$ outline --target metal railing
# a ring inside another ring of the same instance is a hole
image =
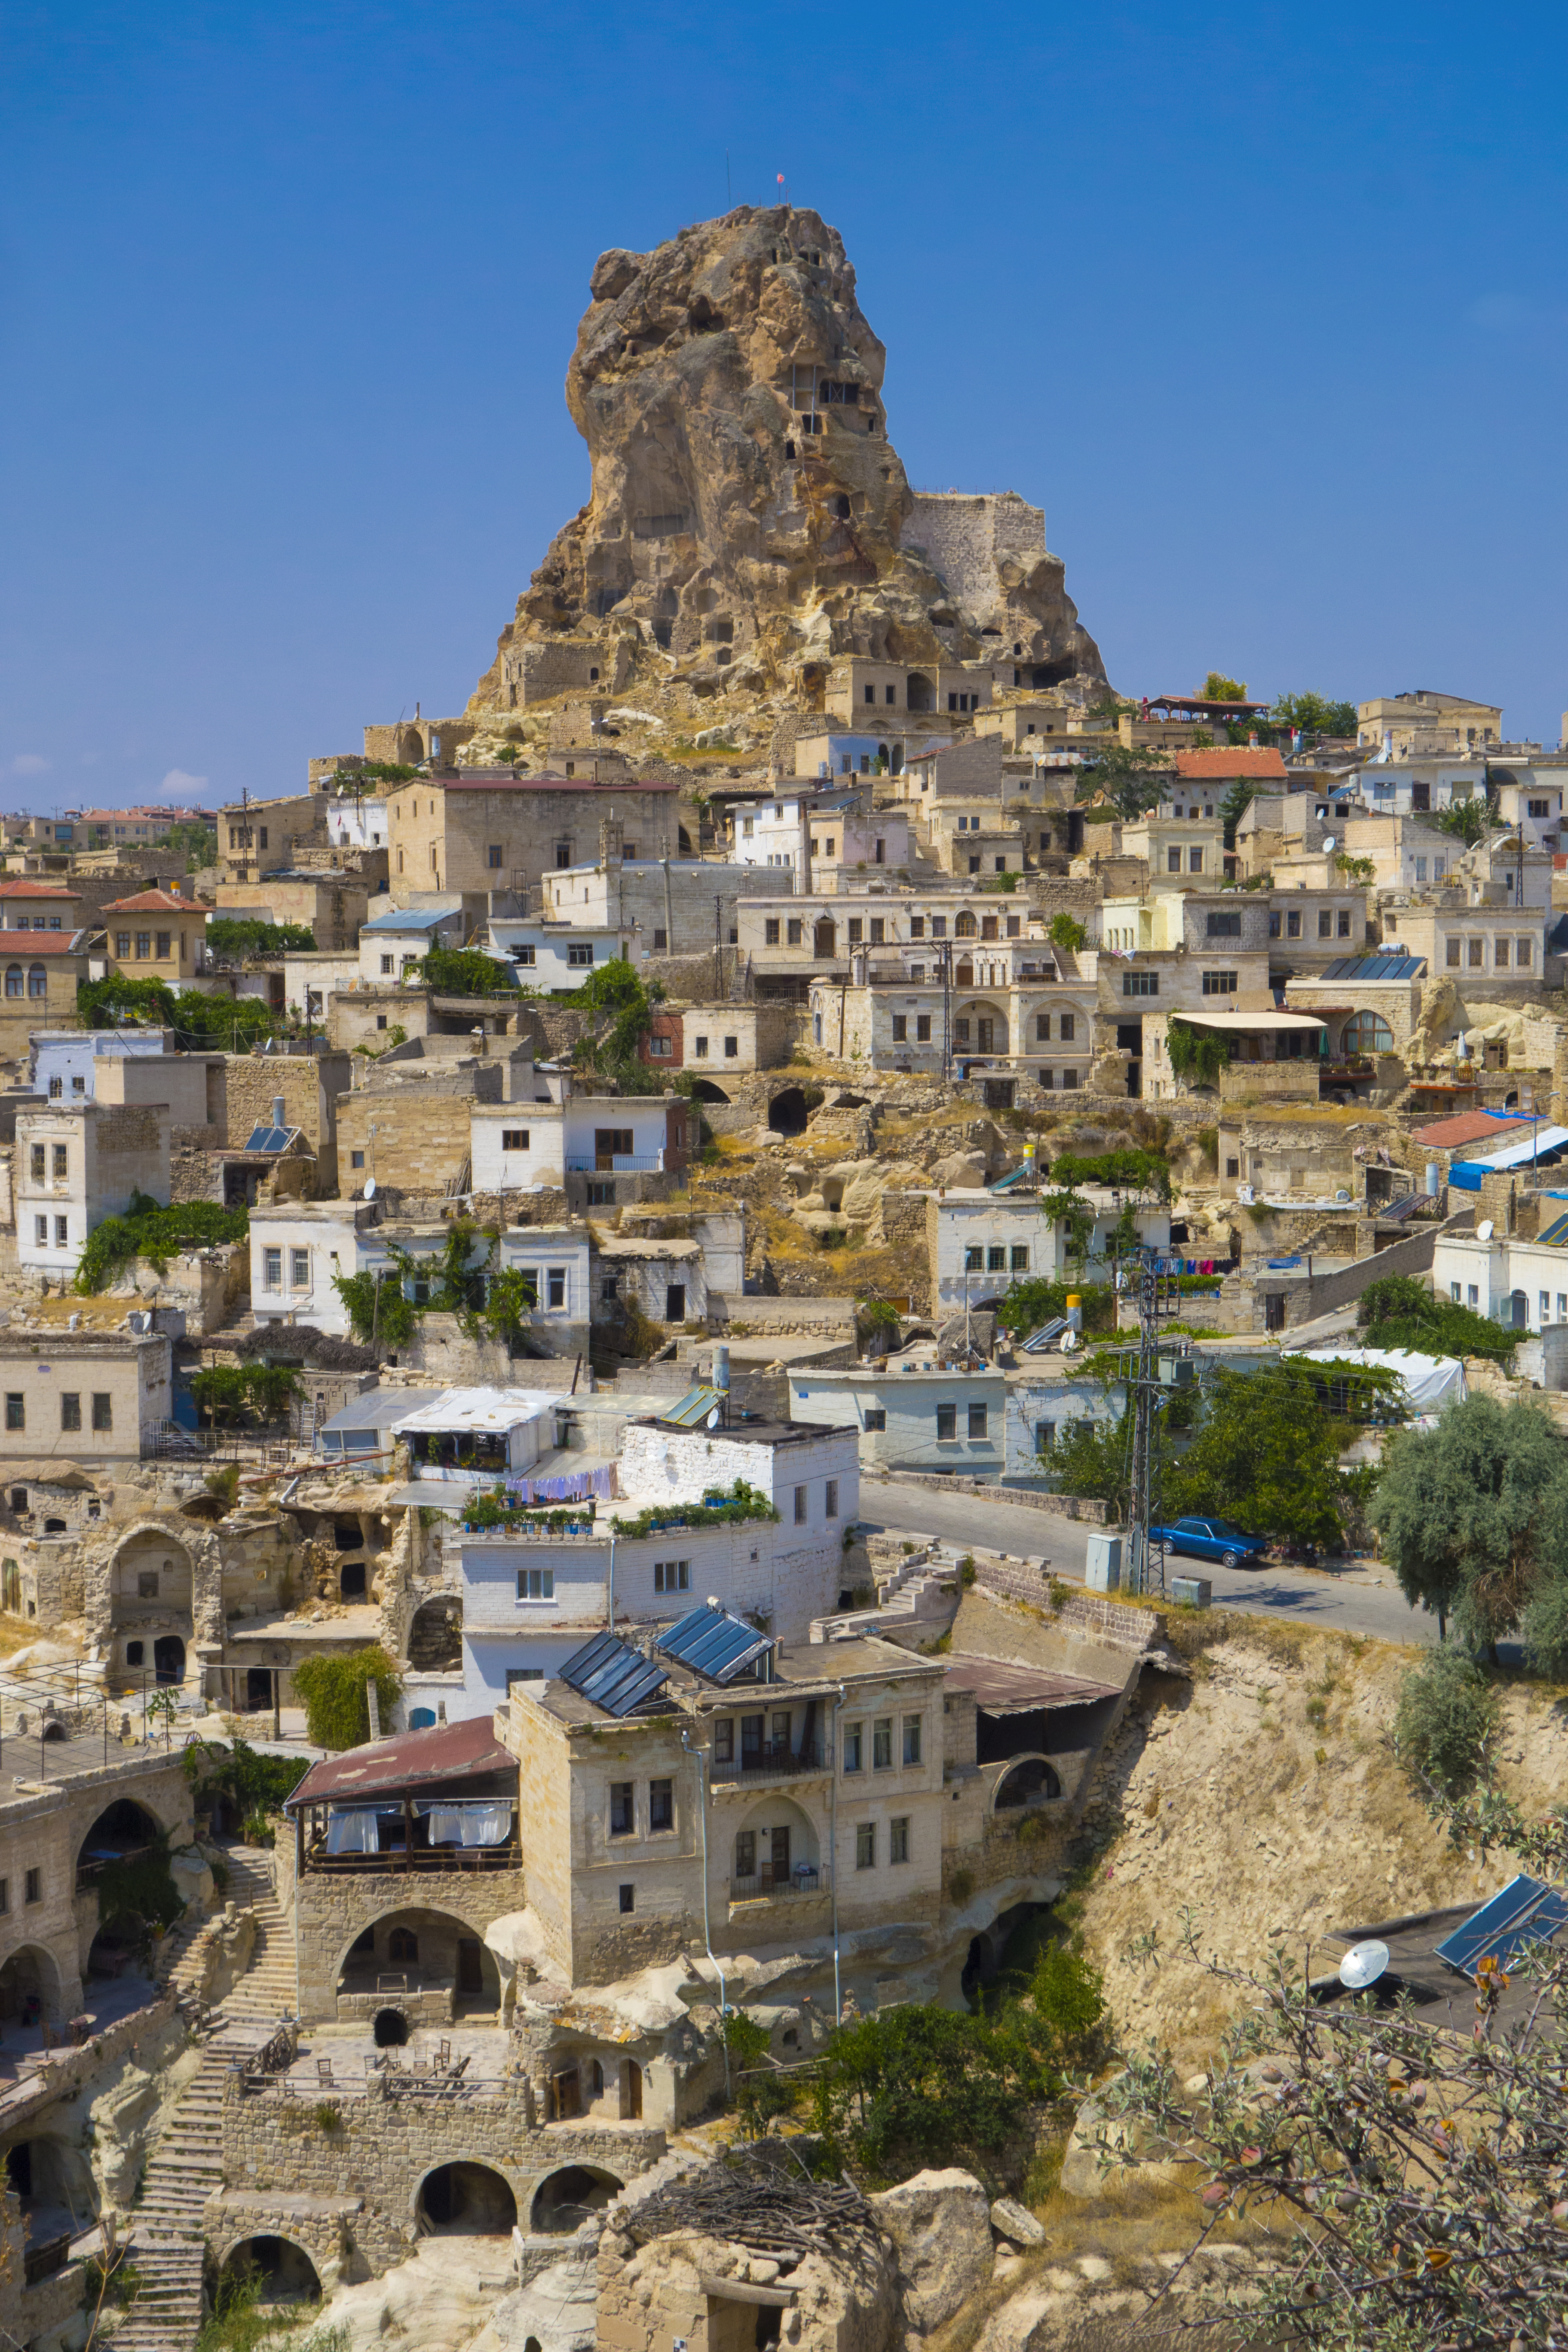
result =
[[[748,1875],[733,1875],[729,1883],[731,1902],[781,1900],[803,1895],[813,1896],[829,1892],[830,1874],[819,1871],[816,1866],[800,1865],[786,1875],[775,1876],[767,1865]]]
[[[409,1874],[521,1868],[521,1844],[516,1842],[495,1847],[391,1848],[374,1853],[329,1854],[323,1845],[307,1846],[303,1865],[308,1873],[324,1874]]]
[[[715,1785],[742,1780],[774,1778],[825,1769],[824,1755],[815,1741],[794,1750],[788,1742],[781,1740],[756,1748],[744,1747],[739,1759],[711,1761],[709,1777]]]
[[[660,1150],[650,1154],[566,1154],[565,1160],[566,1172],[634,1174],[664,1172],[664,1152]]]

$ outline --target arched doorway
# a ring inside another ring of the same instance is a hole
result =
[[[798,1893],[816,1893],[819,1881],[819,1853],[817,1832],[804,1810],[786,1797],[760,1798],[734,1833],[731,1854],[731,1900],[770,1896],[786,1885]],[[742,1771],[749,1760],[753,1769],[772,1760],[773,1751],[745,1746],[746,1718],[742,1718]]]
[[[768,1111],[768,1125],[773,1131],[790,1136],[800,1134],[805,1130],[807,1121],[807,1108],[804,1092],[799,1087],[790,1087],[770,1100]]]
[[[219,2315],[254,2287],[258,2304],[264,2305],[309,2304],[321,2301],[321,2281],[311,2256],[293,2241],[277,2235],[262,2234],[243,2240],[232,2250],[222,2266],[216,2302]]]
[[[1018,1760],[998,1784],[994,1801],[994,1811],[1060,1798],[1061,1792],[1059,1779],[1052,1766],[1042,1757],[1031,1757]]]
[[[89,1887],[107,1865],[144,1852],[158,1844],[162,1832],[159,1822],[142,1806],[129,1799],[118,1799],[99,1814],[84,1836],[76,1859],[76,1886],[79,1893]]]
[[[437,2168],[422,2181],[416,2202],[416,2217],[424,2228],[437,2235],[508,2236],[517,2223],[518,2210],[515,2194],[504,2177],[489,2165],[458,2160]]]
[[[54,1958],[41,1946],[25,1944],[0,1966],[0,2022],[19,2022],[25,2025],[59,2021],[59,1972]]]
[[[533,2233],[567,2234],[574,2231],[590,2212],[603,2210],[620,2192],[625,2184],[612,2174],[595,2168],[571,2165],[546,2177],[540,2184],[531,2203],[530,2228]]]
[[[345,1995],[429,1990],[453,1991],[456,2014],[495,2015],[500,2011],[501,1993],[498,1965],[478,1930],[454,1916],[433,1909],[408,1906],[378,1917],[356,1936],[340,1960],[337,1991]]]
[[[405,2046],[407,2042],[409,2034],[408,2019],[401,2009],[389,2006],[377,2011],[373,2022],[373,2036],[375,2046],[381,2048]]]
[[[922,672],[909,673],[906,683],[906,707],[912,713],[928,713],[934,708],[934,688],[931,679]]]
[[[155,1680],[160,1685],[175,1686],[183,1684],[185,1677],[186,1649],[184,1640],[174,1633],[156,1637],[153,1645]]]
[[[415,1612],[408,1635],[409,1666],[421,1671],[438,1671],[460,1667],[462,1661],[462,1601],[459,1596],[440,1596],[426,1601]]]

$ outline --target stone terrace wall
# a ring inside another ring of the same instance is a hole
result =
[[[452,2162],[482,2163],[504,2178],[517,2200],[520,2226],[528,2231],[533,2199],[543,2180],[564,2167],[580,2164],[609,2174],[624,2184],[658,2161],[667,2149],[664,2131],[647,2125],[537,2124],[531,2085],[518,2081],[440,2100],[416,2095],[389,2095],[384,2075],[367,2076],[363,2091],[337,2098],[339,2126],[322,2131],[309,2100],[243,2092],[232,2074],[226,2088],[222,2134],[226,2193],[207,2205],[206,2228],[219,2256],[264,2226],[258,2211],[280,2212],[279,2200],[302,2200],[280,2232],[326,2260],[341,2261],[347,2277],[377,2276],[413,2252],[420,2187],[431,2170]]]
[[[365,1927],[387,1915],[409,1909],[437,1912],[456,1919],[481,1937],[494,1918],[526,1906],[525,1875],[522,1871],[404,1873],[352,1871],[321,1873],[307,1871],[298,1887],[300,2014],[307,2019],[334,2019],[337,2009],[337,1980],[347,1948]]]
[[[939,1492],[977,1496],[989,1502],[1007,1503],[1026,1510],[1101,1525],[1105,1523],[1108,1506],[1099,1498],[1085,1498],[931,1473],[921,1473],[900,1469],[895,1475],[898,1485],[920,1486]]]

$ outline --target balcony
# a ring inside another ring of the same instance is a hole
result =
[[[407,1848],[401,1844],[374,1853],[328,1853],[324,1840],[307,1845],[303,1868],[308,1874],[427,1874],[521,1870],[522,1855],[519,1843],[495,1847],[463,1847],[453,1845]]]
[[[710,1766],[710,1782],[714,1786],[774,1780],[805,1773],[816,1773],[825,1769],[825,1752],[814,1742],[794,1750],[788,1741],[781,1740],[756,1747],[744,1747],[739,1759],[714,1759]]]
[[[729,1883],[729,1899],[731,1906],[743,1904],[768,1903],[826,1896],[830,1891],[830,1874],[819,1872],[816,1866],[801,1864],[789,1874],[776,1876],[766,1864],[749,1876],[732,1876]]]
[[[565,1165],[567,1172],[584,1173],[641,1174],[664,1172],[664,1154],[662,1150],[653,1153],[614,1154],[566,1153]]]

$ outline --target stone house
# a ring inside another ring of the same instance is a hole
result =
[[[679,784],[641,782],[630,784],[521,773],[509,769],[423,777],[394,788],[388,806],[392,898],[401,906],[416,892],[447,892],[459,896],[471,917],[489,916],[495,893],[509,895],[508,911],[522,912],[544,877],[576,866],[596,840],[602,817],[615,817],[644,857],[663,859],[674,855]]]
[[[342,871],[298,867],[291,865],[276,867],[251,880],[226,880],[218,885],[214,913],[217,919],[251,919],[279,926],[293,925],[310,929],[319,952],[343,953],[354,946],[376,894],[368,889],[364,878]]]
[[[46,1351],[36,1336],[12,1330],[0,1331],[0,1367],[5,1387],[5,1427],[0,1432],[0,1463],[30,1461],[46,1444],[86,1465],[107,1468],[140,1460],[159,1425],[174,1414],[170,1341],[165,1332],[128,1328],[122,1331],[50,1329]]]
[[[17,1115],[13,1162],[17,1265],[22,1273],[65,1276],[74,1275],[89,1234],[107,1218],[124,1214],[138,1192],[165,1206],[169,1200],[170,1115],[166,1102],[128,1105],[87,1099],[40,1102]]]
[[[8,930],[38,930],[47,934],[72,933],[81,929],[86,919],[83,898],[64,880],[43,881],[26,877],[8,877],[0,882],[0,926]]]
[[[849,985],[814,980],[808,999],[812,1042],[843,1057],[862,1059],[873,1069],[925,1072],[934,1076],[978,1063],[1016,1077],[1035,1078],[1046,1091],[1072,1091],[1086,1082],[1093,1062],[1097,997],[1094,954],[1077,956],[1041,939],[985,939],[984,927],[1016,919],[978,917],[971,910],[956,919],[966,928],[961,937],[925,948],[918,940],[882,961],[871,950],[852,950]]]
[[[861,1466],[868,1470],[920,1470],[985,1479],[999,1477],[1004,1468],[1006,1383],[1001,1370],[968,1370],[933,1365],[917,1370],[899,1367],[793,1371],[789,1374],[791,1418],[858,1428]]]
[[[539,887],[543,919],[552,924],[585,925],[592,930],[632,935],[635,960],[721,951],[734,944],[738,903],[784,887],[768,869],[738,862],[648,856],[645,843],[627,840],[621,849],[617,836],[593,863],[584,860],[546,872]]]
[[[360,928],[358,976],[367,986],[386,985],[398,982],[435,947],[457,950],[464,945],[468,922],[458,900],[444,906],[395,907],[369,918]]]
[[[639,1059],[670,1069],[689,1069],[700,1081],[697,1100],[728,1100],[721,1091],[724,1076],[777,1067],[787,1061],[798,1036],[798,1016],[787,1006],[763,1002],[688,1003],[658,1010],[639,1047]]]
[[[66,1028],[77,1023],[78,985],[101,970],[102,957],[89,954],[90,933],[85,929],[55,933],[0,929],[0,1060],[24,1064],[28,1056],[30,1034],[36,1030]]]
[[[1551,913],[1505,903],[1479,903],[1477,893],[1450,889],[1384,901],[1380,908],[1384,943],[1388,950],[1424,960],[1431,981],[1452,977],[1456,985],[1472,992],[1483,988],[1490,997],[1557,985],[1563,968],[1562,957],[1548,953],[1547,936]]]
[[[1434,690],[1415,690],[1389,697],[1373,698],[1357,706],[1358,744],[1377,748],[1395,758],[1479,751],[1500,741],[1502,708]]]
[[[221,883],[242,886],[291,866],[297,847],[328,845],[327,802],[321,794],[310,793],[224,804],[217,817]],[[279,915],[273,919],[296,919]]]
[[[152,888],[108,901],[101,908],[107,972],[111,976],[158,981],[175,991],[205,969],[205,911],[191,897],[160,888]]]
[[[993,696],[993,674],[990,663],[948,663],[910,667],[854,656],[832,663],[823,696],[823,709],[852,726],[868,723],[872,711],[915,719],[968,716],[990,705]]]
[[[616,1096],[578,1093],[569,1075],[550,1073],[550,1095],[542,1099],[521,1085],[513,1100],[473,1101],[468,1139],[473,1190],[486,1193],[524,1192],[541,1186],[564,1189],[574,1208],[623,1205],[631,1200],[662,1197],[664,1181],[685,1171],[691,1151],[694,1113],[683,1096]]]
[[[920,851],[944,875],[981,877],[1023,870],[1026,840],[1011,808],[1005,812],[994,799],[964,801],[952,795],[921,810],[915,824]]]
[[[631,955],[635,943],[634,930],[571,923],[548,923],[542,919],[494,917],[489,927],[489,951],[509,965],[521,983],[539,993],[574,992],[584,986],[595,967]]]
[[[1223,827],[1218,820],[1194,816],[1190,801],[1185,818],[1154,813],[1121,826],[1121,855],[1143,860],[1148,867],[1151,892],[1199,887],[1219,880],[1223,873]]]

